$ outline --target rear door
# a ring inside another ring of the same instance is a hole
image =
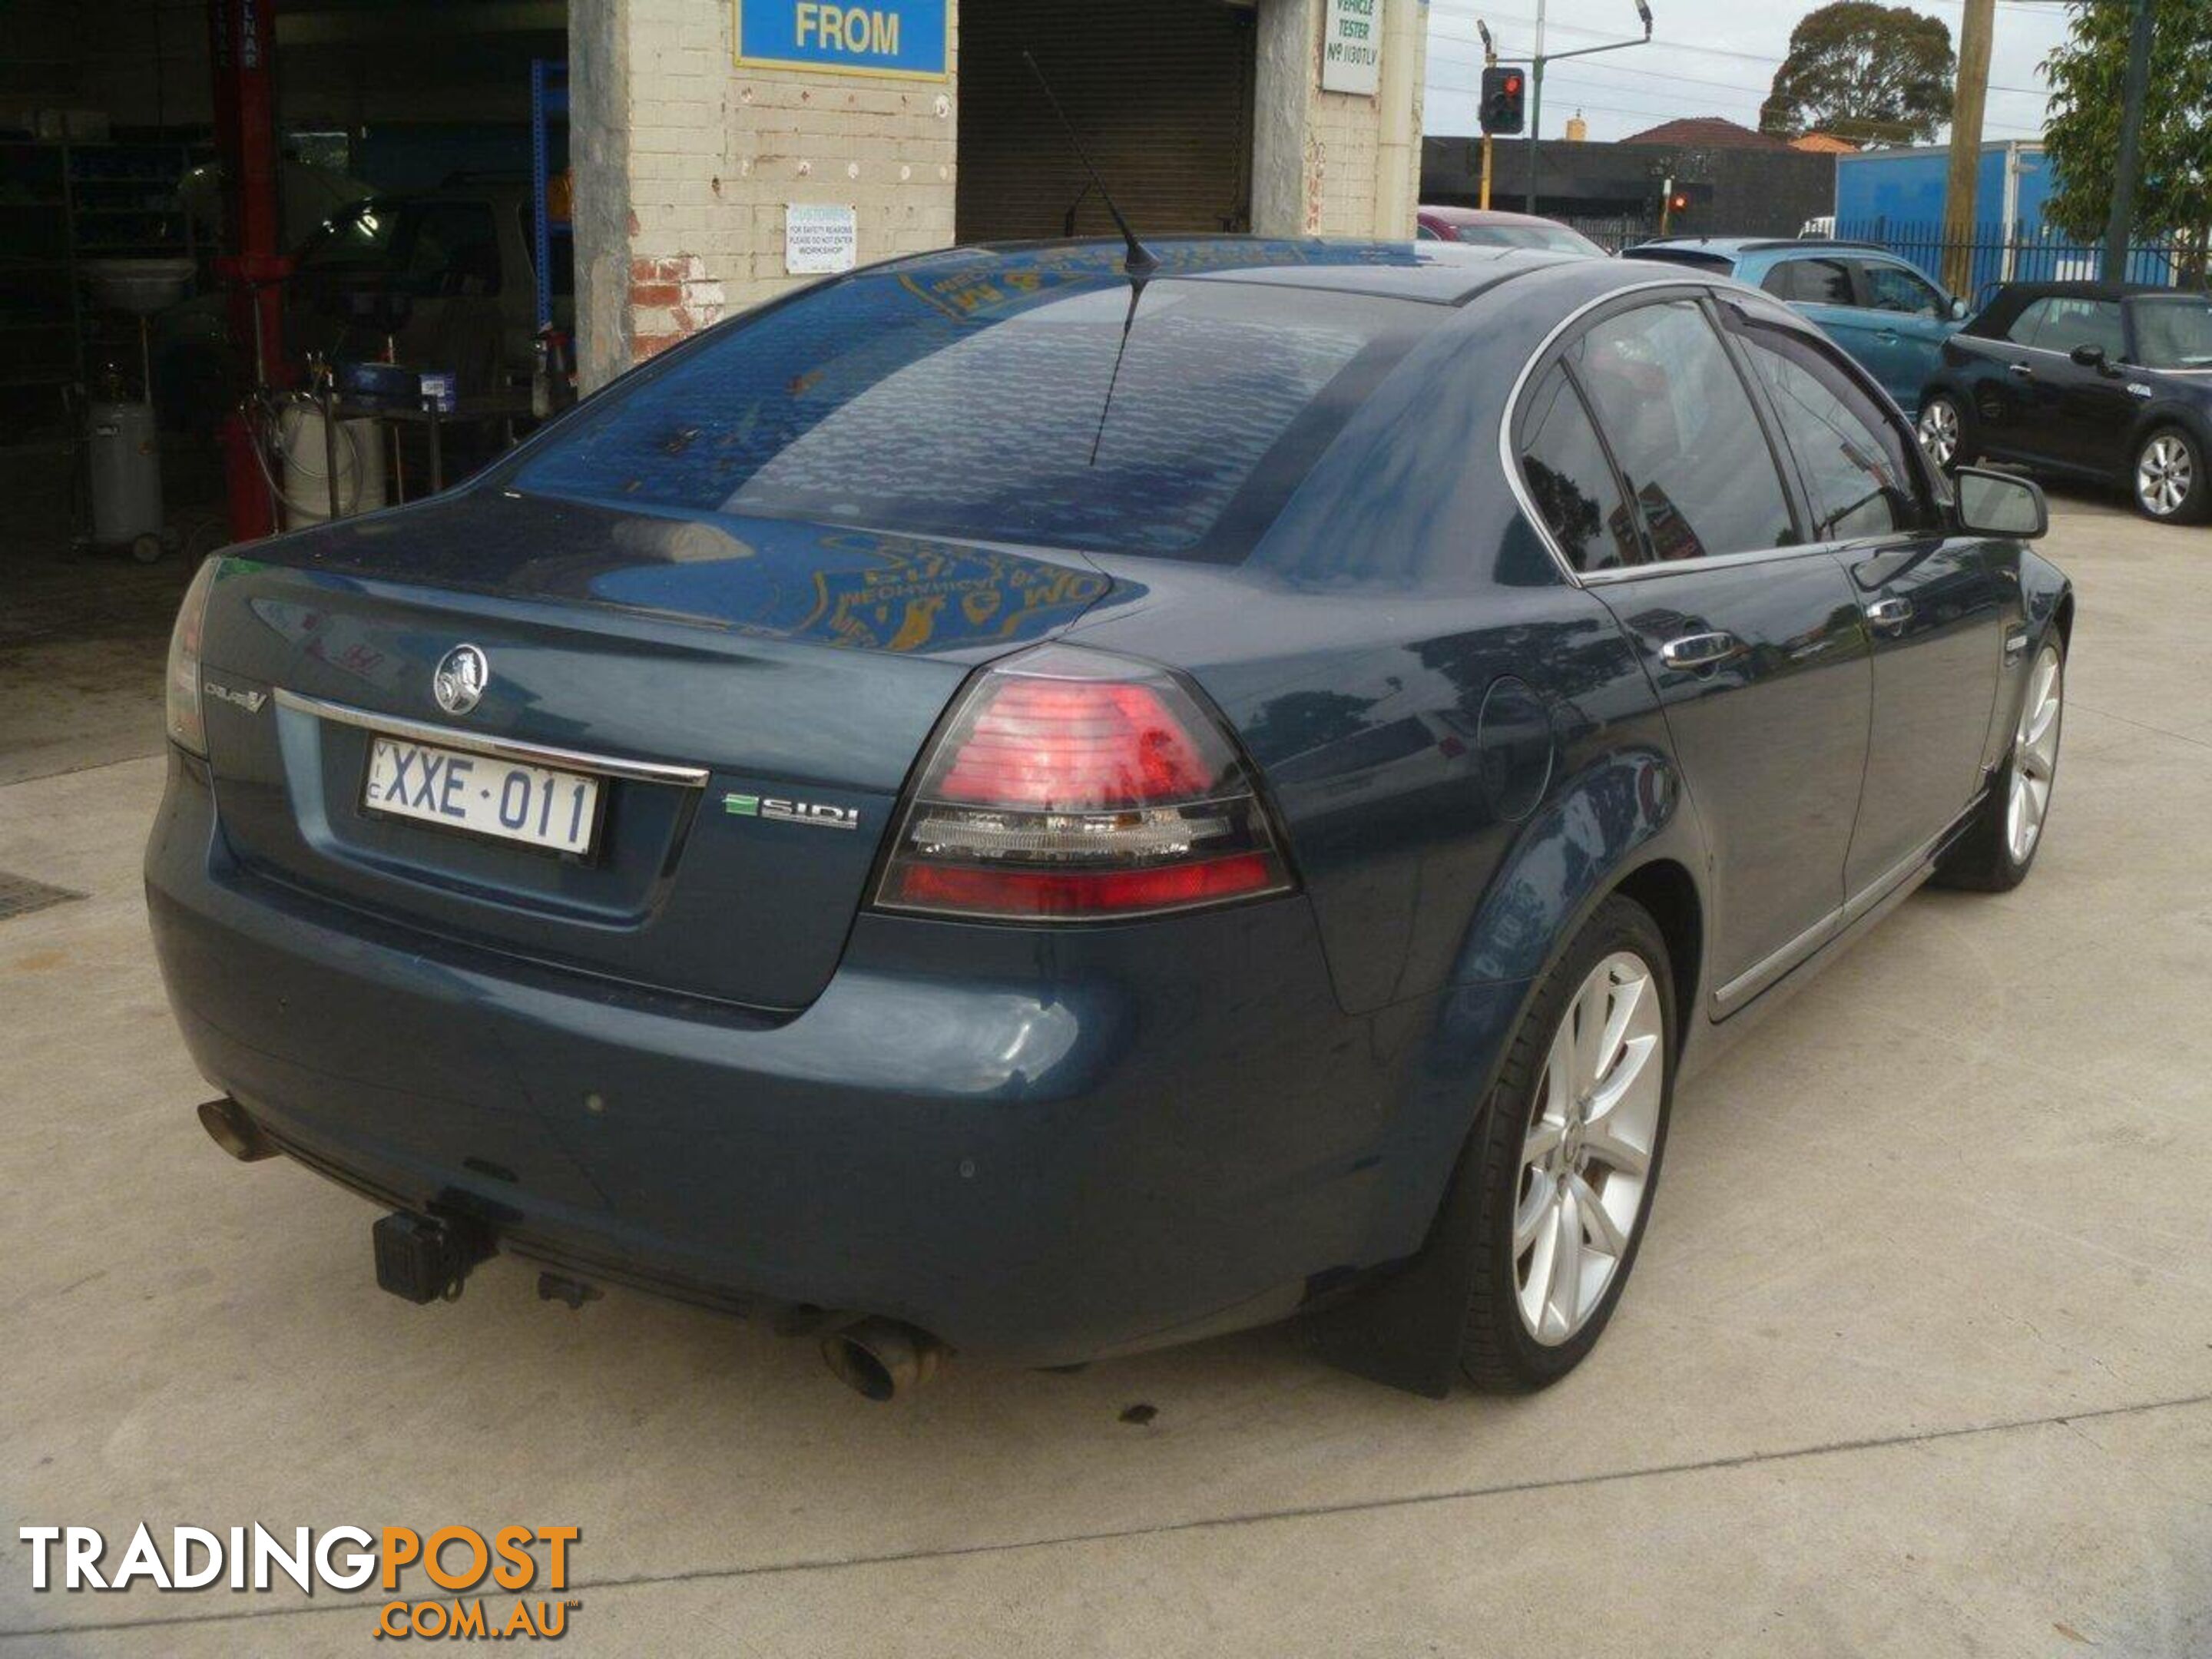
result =
[[[1747,1000],[1826,939],[1836,925],[1866,753],[1871,682],[1868,640],[1849,578],[1827,552],[1808,546],[1751,395],[1701,299],[1685,295],[1629,301],[1601,314],[1540,368],[1516,433],[1532,495],[1582,580],[1604,600],[1638,648],[1660,701],[1712,856],[1714,1008],[1723,1014]]]
[[[1796,329],[1730,303],[1721,313],[1751,365],[1799,470],[1814,539],[1835,545],[1850,574],[1874,649],[1871,729],[1865,781],[1844,877],[1847,911],[1870,906],[1910,870],[1970,800],[1978,784],[2000,663],[2001,597],[1980,540],[1951,537],[1911,437],[1841,357]]]

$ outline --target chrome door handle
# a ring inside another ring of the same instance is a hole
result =
[[[1879,343],[1887,345],[1891,345],[1898,343],[1899,337],[1894,329],[1883,328],[1878,331],[1876,337]]]
[[[1913,613],[1914,607],[1909,599],[1898,597],[1888,597],[1869,603],[1864,608],[1864,613],[1870,623],[1879,628],[1891,628],[1900,627],[1909,621]]]
[[[2031,366],[2024,362],[2014,362],[2008,366],[2008,373],[2017,377],[2027,379],[2033,377]]]
[[[1741,648],[1735,635],[1725,631],[1713,631],[1680,637],[1661,645],[1658,653],[1665,665],[1677,669],[1691,669],[1712,665],[1735,654]]]

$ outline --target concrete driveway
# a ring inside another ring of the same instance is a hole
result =
[[[0,868],[88,894],[0,927],[0,1654],[369,1653],[376,1595],[32,1592],[21,1524],[95,1524],[118,1554],[139,1520],[155,1525],[579,1525],[566,1651],[972,1656],[994,1653],[2205,1655],[2212,1645],[2212,531],[2157,529],[2100,501],[2061,501],[2049,547],[2077,580],[2081,605],[2059,788],[2042,863],[2025,890],[2002,898],[1924,892],[1682,1095],[1652,1229],[1628,1298],[1592,1363],[1540,1398],[1423,1402],[1332,1372],[1279,1329],[1061,1376],[963,1366],[905,1407],[872,1407],[831,1382],[811,1346],[627,1294],[572,1312],[536,1301],[531,1269],[495,1261],[456,1306],[410,1309],[373,1287],[365,1204],[283,1162],[238,1167],[209,1145],[189,1109],[206,1095],[171,1026],[149,952],[136,868],[162,763],[140,758],[0,787]]]

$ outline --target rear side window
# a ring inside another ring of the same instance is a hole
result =
[[[1756,371],[1767,390],[1785,438],[1803,473],[1816,521],[1812,530],[1815,539],[1848,539],[1929,528],[1932,515],[1908,450],[1908,440],[1869,395],[1815,343],[1785,330],[1747,319],[1739,329]]]
[[[1850,307],[1856,305],[1848,264],[1840,259],[1808,258],[1786,259],[1770,270],[1760,284],[1765,291],[1785,301]]]
[[[1796,538],[1782,480],[1747,389],[1702,308],[1689,301],[1669,301],[1618,313],[1593,325],[1565,356],[1576,379],[1586,392],[1653,551],[1662,561],[1702,557],[1791,544]]]
[[[1522,418],[1521,453],[1522,476],[1540,512],[1573,568],[1579,572],[1612,568],[1639,561],[1635,526],[1583,403],[1561,365],[1554,364],[1534,387]]]
[[[1199,558],[1241,557],[1329,442],[1436,308],[1347,295],[1168,278],[1133,286],[1109,258],[1087,251],[1057,265],[1008,269],[1001,262],[902,268],[848,279],[724,330],[580,416],[519,471],[521,489],[607,501],[1042,545]]]

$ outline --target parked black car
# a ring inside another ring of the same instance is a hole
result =
[[[146,854],[149,910],[172,1005],[215,1099],[202,1121],[235,1157],[283,1152],[377,1200],[380,1282],[428,1303],[495,1249],[546,1263],[550,1296],[629,1282],[813,1330],[847,1381],[880,1396],[917,1381],[943,1347],[1057,1365],[1323,1310],[1332,1352],[1408,1387],[1544,1384],[1581,1360],[1617,1304],[1650,1208],[1676,1079],[1929,876],[1990,890],[2019,883],[2040,847],[2058,749],[2069,584],[2023,544],[2044,527],[2034,484],[1968,470],[1948,498],[1893,404],[1822,335],[1772,297],[1695,271],[1456,244],[1170,240],[1134,275],[1119,243],[951,250],[844,275],[731,321],[640,368],[456,491],[219,556],[195,580],[172,647],[169,787]]]
[[[2212,301],[2203,295],[2144,286],[2072,282],[2007,284],[1942,348],[1941,362],[1922,398],[1918,432],[1930,458],[1944,467],[1979,459],[2024,464],[2051,473],[2119,483],[2142,513],[2157,520],[2194,523],[2212,516],[2212,480],[2206,476],[2206,456],[2212,453]]]

